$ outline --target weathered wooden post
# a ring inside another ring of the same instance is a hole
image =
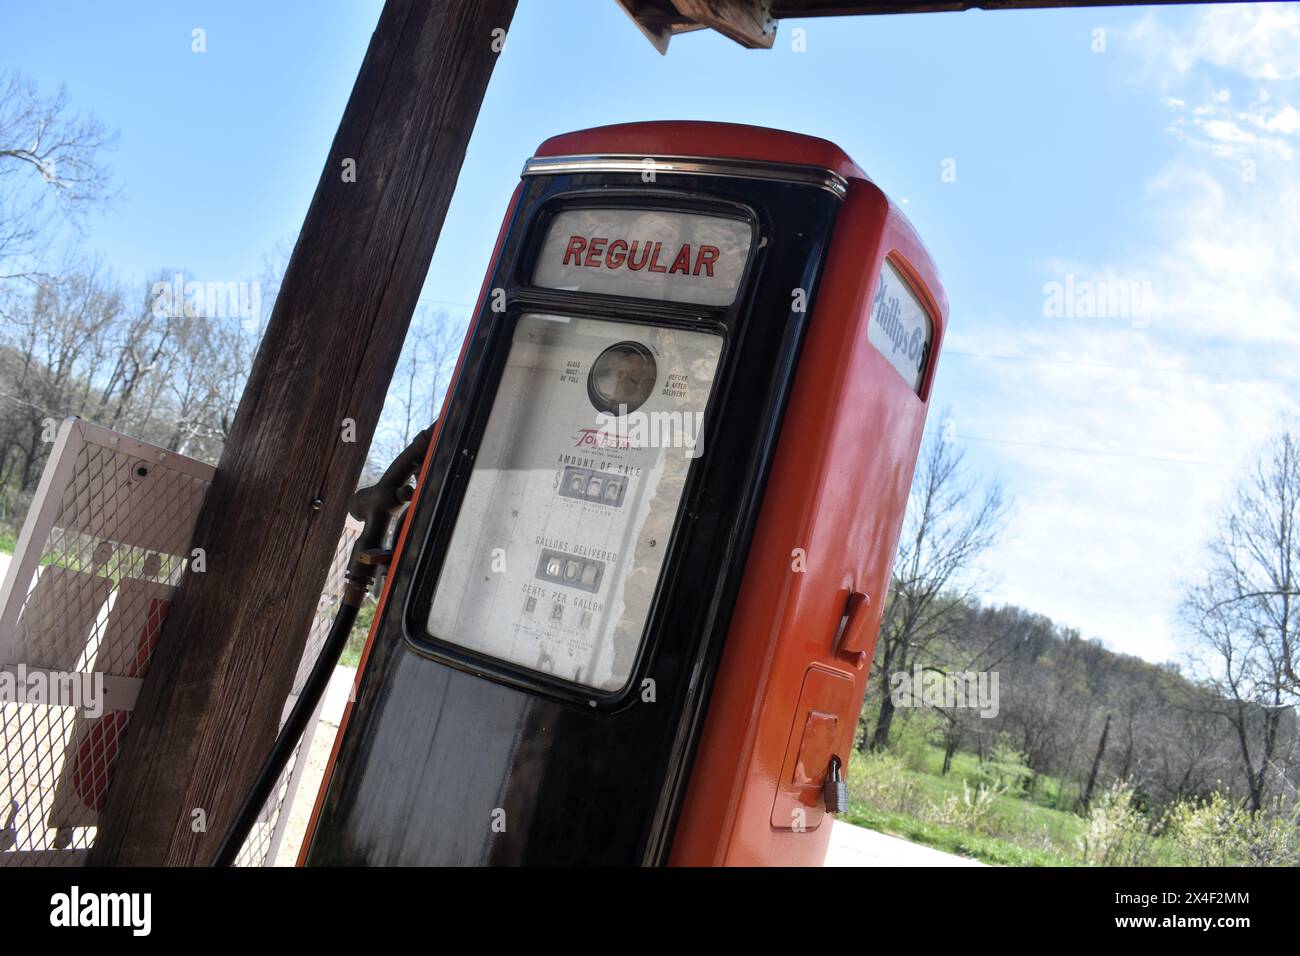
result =
[[[514,0],[388,0],[379,20],[303,226],[195,535],[205,554],[205,571],[189,573],[168,618],[129,728],[90,861],[103,865],[190,865],[207,863],[272,742],[344,518],[347,498],[355,487],[446,212],[480,105],[516,5]]]

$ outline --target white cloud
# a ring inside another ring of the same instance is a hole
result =
[[[1269,159],[1292,160],[1300,143],[1300,113],[1291,105],[1273,106],[1271,96],[1259,96],[1244,108],[1235,110],[1228,105],[1229,101],[1210,93],[1201,103],[1191,105],[1179,98],[1167,97],[1163,100],[1173,113],[1172,129],[1178,137],[1190,147],[1208,149],[1212,154],[1226,159],[1259,161]]]
[[[1300,112],[1295,107],[1288,105],[1282,109],[1272,111],[1272,115],[1263,118],[1264,122],[1264,128],[1270,131],[1290,135],[1300,134]]]
[[[1291,360],[1300,348],[1300,216],[1300,173],[1294,161],[1251,168],[1254,181],[1243,181],[1236,165],[1207,168],[1188,158],[1155,176],[1147,186],[1148,199],[1163,221],[1162,241],[1152,249],[1148,268],[1155,272],[1160,311],[1157,320],[1171,332],[1191,337],[1189,341],[1217,349],[1220,356],[1233,354],[1243,347],[1262,347],[1248,358],[1254,370],[1282,375],[1295,368]]]
[[[1271,432],[1283,410],[1296,408],[1287,383],[1222,375],[1212,356],[1181,344],[1158,327],[1143,330],[1098,320],[1051,320],[1036,318],[994,336],[956,337],[948,344],[955,351],[1032,357],[1028,362],[968,357],[948,359],[981,382],[979,402],[955,409],[958,437],[982,452],[993,451],[1017,503],[1007,537],[986,562],[989,577],[1000,582],[990,598],[1022,604],[1107,641],[1111,646],[1158,661],[1175,656],[1178,637],[1173,618],[1182,583],[1194,573],[1220,505],[1240,473],[1238,467]]]
[[[1018,504],[1007,539],[987,560],[992,577],[1003,583],[992,598],[1027,605],[1123,650],[1161,661],[1175,655],[1181,637],[1174,615],[1183,583],[1196,575],[1219,510],[1254,451],[1300,408],[1300,159],[1300,113],[1292,103],[1300,73],[1300,6],[1206,7],[1186,27],[1170,29],[1167,18],[1148,15],[1133,35],[1146,59],[1132,64],[1148,80],[1158,72],[1157,95],[1174,116],[1169,130],[1185,148],[1147,180],[1141,213],[1152,226],[1127,262],[1044,260],[1044,283],[1065,276],[1152,282],[1156,307],[1149,328],[1114,319],[1052,319],[1035,316],[995,333],[951,337],[947,347],[956,352],[1024,355],[1027,361],[955,357],[981,395],[976,406],[957,409],[958,437],[996,439],[970,445],[995,454]]]
[[[1170,28],[1165,18],[1149,13],[1131,33],[1131,39],[1143,49],[1150,58],[1157,59],[1176,74],[1187,74],[1207,65],[1227,70],[1255,80],[1277,81],[1300,77],[1300,7],[1294,4],[1258,3],[1207,7],[1186,27]]]

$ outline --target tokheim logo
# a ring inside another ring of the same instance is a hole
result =
[[[581,428],[578,432],[574,447],[594,447],[624,449],[632,448],[632,444],[626,435],[621,436],[617,433],[600,428]]]

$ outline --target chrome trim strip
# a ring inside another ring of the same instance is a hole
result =
[[[526,162],[522,174],[526,176],[597,172],[642,173],[651,167],[656,174],[685,174],[771,180],[823,188],[842,198],[846,195],[848,183],[844,177],[828,169],[816,166],[756,161],[670,156],[619,155],[587,155],[556,157],[533,157]]]

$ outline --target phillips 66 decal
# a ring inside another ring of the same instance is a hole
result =
[[[931,338],[931,319],[914,293],[897,270],[888,260],[882,264],[879,286],[873,301],[868,333],[869,342],[888,359],[890,363],[915,391],[919,392]]]

